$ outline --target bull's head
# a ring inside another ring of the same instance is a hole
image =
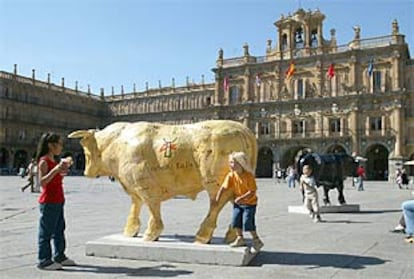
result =
[[[79,130],[75,131],[68,135],[68,138],[82,138],[80,142],[83,148],[85,156],[85,168],[84,175],[90,177],[96,177],[100,175],[103,175],[102,170],[103,165],[101,157],[101,152],[98,148],[97,142],[95,136],[95,130]]]

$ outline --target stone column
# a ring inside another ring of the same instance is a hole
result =
[[[371,117],[367,116],[365,118],[365,135],[368,136],[370,135],[370,118]]]
[[[287,121],[287,129],[288,135],[291,139],[293,136],[293,121],[290,117]]]
[[[320,116],[316,115],[315,120],[315,135],[316,133],[317,137],[321,137],[322,135],[322,128],[321,123],[322,125],[321,121],[322,113],[320,113]]]
[[[392,60],[392,77],[393,83],[392,90],[396,91],[400,90],[401,86],[401,78],[400,59],[400,55],[398,51],[394,51],[393,53]]]
[[[215,88],[213,104],[215,105],[219,105],[222,104],[222,99],[221,97],[222,93],[221,89],[223,81],[223,80],[218,73],[216,73],[215,82]]]
[[[395,143],[394,157],[398,158],[402,157],[404,147],[403,146],[403,141],[404,137],[403,136],[404,134],[402,122],[404,112],[401,104],[397,104],[393,112],[394,122],[395,126],[394,129],[397,133],[395,137],[396,142]]]
[[[250,100],[250,71],[248,67],[246,67],[244,74],[243,81],[244,79],[243,94],[241,102],[248,102],[246,101]]]
[[[275,139],[279,139],[280,137],[280,118],[278,117],[273,119],[275,120],[274,124],[274,137]]]

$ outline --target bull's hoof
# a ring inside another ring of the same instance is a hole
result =
[[[139,228],[136,228],[126,227],[124,230],[123,234],[128,237],[135,237],[137,236],[139,232]]]
[[[225,235],[224,243],[229,244],[233,242],[237,237],[236,231],[235,229],[230,226],[232,225],[230,225]]]
[[[194,243],[199,244],[209,244],[211,240],[211,238],[205,238],[198,236],[196,236],[195,239]]]
[[[143,238],[144,241],[158,241],[159,239],[159,234],[158,236],[156,235],[144,235]]]
[[[162,229],[158,229],[160,230],[156,230],[151,232],[147,230],[144,234],[143,239],[145,241],[158,241],[160,235],[162,231]]]
[[[215,227],[202,226],[198,232],[197,233],[195,238],[195,242],[198,243],[206,244],[209,243],[212,237]]]

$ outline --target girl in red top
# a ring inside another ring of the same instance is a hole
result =
[[[64,253],[66,245],[64,233],[65,228],[64,209],[64,196],[62,180],[67,171],[70,166],[68,160],[63,159],[58,163],[53,159],[61,153],[63,144],[60,135],[53,133],[47,133],[41,136],[36,155],[36,160],[38,163],[38,174],[40,183],[42,187],[42,191],[39,199],[41,216],[39,222],[38,249],[38,268],[46,270],[53,270],[62,269],[62,266],[71,266],[76,265],[74,261],[66,257]],[[51,245],[50,243],[53,238],[54,249],[53,262],[52,259]]]

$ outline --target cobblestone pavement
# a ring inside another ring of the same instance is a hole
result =
[[[36,194],[19,191],[25,180],[15,176],[1,176],[0,181],[0,231],[1,235],[0,256],[0,278],[128,278],[132,277],[147,278],[298,278],[414,278],[414,244],[408,244],[403,241],[404,235],[389,232],[397,223],[401,214],[400,207],[402,201],[413,198],[411,193],[414,189],[412,185],[410,190],[399,190],[395,185],[385,182],[365,182],[365,191],[359,192],[352,188],[349,181],[346,182],[345,196],[348,203],[361,204],[361,213],[338,213],[324,214],[322,223],[313,223],[307,215],[288,213],[288,205],[300,205],[301,199],[298,189],[288,189],[286,183],[278,183],[272,179],[257,179],[259,200],[257,220],[258,231],[266,245],[249,266],[238,267],[111,259],[85,256],[85,242],[104,236],[121,232],[129,210],[130,201],[118,183],[111,183],[108,178],[90,179],[82,177],[65,177],[66,204],[65,208],[66,220],[67,254],[78,263],[77,267],[69,267],[62,271],[41,271],[36,268],[37,232],[39,213]],[[163,236],[193,236],[207,211],[208,203],[206,193],[201,193],[195,201],[184,198],[177,198],[163,203],[162,212],[165,228]],[[223,237],[231,215],[231,206],[227,205],[220,216],[215,236]],[[148,216],[145,207],[142,213],[143,232]],[[331,191],[331,201],[336,202],[336,192]]]

